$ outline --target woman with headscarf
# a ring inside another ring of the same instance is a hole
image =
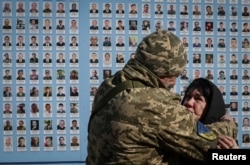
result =
[[[202,123],[206,125],[212,124],[213,123],[218,122],[223,118],[225,118],[226,110],[226,105],[225,105],[223,97],[220,91],[215,84],[214,84],[210,81],[204,78],[198,78],[192,81],[192,82],[187,88],[181,104],[188,108],[188,109],[192,114],[193,112],[194,117]],[[219,138],[217,146],[218,149],[234,149],[238,148],[237,141],[236,143],[237,137],[236,138],[237,133],[236,131],[235,136],[236,137],[223,136]],[[182,162],[182,160],[184,164],[187,160],[188,159],[184,158],[179,160]],[[190,159],[187,161],[197,162],[199,161],[197,160],[190,160]]]

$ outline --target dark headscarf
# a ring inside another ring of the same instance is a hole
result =
[[[224,114],[225,116],[226,111],[225,107],[226,107],[223,97],[220,91],[215,84],[214,84],[210,81],[204,78],[198,78],[194,80],[193,80],[189,86],[187,88],[181,104],[183,104],[186,97],[191,95],[194,90],[197,89],[201,94],[201,95],[205,97],[207,103],[203,114],[200,119],[200,121],[204,124],[209,124],[220,121],[221,118]]]

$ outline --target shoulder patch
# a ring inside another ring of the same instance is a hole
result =
[[[199,122],[197,122],[197,134],[202,137],[208,140],[214,140],[216,139],[216,135],[206,127],[203,123]]]

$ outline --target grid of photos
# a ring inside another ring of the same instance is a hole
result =
[[[49,0],[45,1],[39,0],[29,1],[21,0],[17,1],[3,0],[0,4],[2,12],[1,19],[2,33],[2,88],[3,98],[2,103],[3,111],[0,117],[2,121],[3,147],[1,151],[6,152],[33,151],[66,151],[80,151],[80,145],[87,142],[80,137],[87,134],[81,130],[80,122],[86,123],[90,116],[83,116],[79,108],[84,104],[89,105],[89,112],[98,87],[103,80],[122,68],[128,60],[134,57],[137,45],[143,37],[158,29],[167,29],[180,37],[188,53],[187,68],[182,73],[177,83],[175,90],[182,95],[190,82],[195,78],[204,77],[212,81],[219,87],[226,103],[231,105],[227,110],[229,115],[233,117],[237,123],[239,128],[238,139],[240,148],[250,148],[250,142],[250,46],[249,40],[250,32],[250,0],[221,0],[217,1],[211,0],[145,0],[135,1],[129,0],[122,2],[104,2],[100,0],[93,1],[87,0],[82,1],[76,0]],[[89,92],[89,99],[82,98],[83,94],[79,94],[80,80],[87,81],[83,86],[85,92]],[[84,22],[84,28],[80,31],[80,20]],[[79,11],[80,7],[87,10]],[[89,60],[84,62],[83,58]]]
[[[250,1],[221,0],[219,1],[207,0],[203,1],[199,0],[192,0],[193,3],[187,0],[182,0],[178,1],[172,0],[167,1],[159,0],[150,1],[146,0],[142,0],[139,2],[131,2],[125,3],[119,2],[115,3],[99,2],[89,2],[89,43],[90,49],[89,53],[90,61],[90,110],[93,98],[99,85],[103,80],[122,68],[129,59],[133,58],[138,42],[145,36],[150,33],[159,29],[166,29],[180,37],[188,53],[188,60],[187,67],[181,74],[179,81],[175,90],[183,96],[186,88],[191,81],[196,78],[203,77],[215,83],[221,91],[226,104],[231,104],[227,109],[228,113],[237,122],[239,129],[238,140],[241,148],[250,148],[250,74],[250,43],[249,39],[250,33]]]
[[[4,152],[27,151],[80,151],[80,127],[79,90],[79,48],[78,44],[79,40],[79,1],[71,1],[66,3],[65,1],[2,1],[2,66],[2,72],[3,110],[2,114],[3,136]]]

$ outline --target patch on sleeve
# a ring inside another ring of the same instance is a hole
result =
[[[203,124],[201,122],[197,122],[197,134],[202,137],[208,140],[214,140],[216,139],[216,135],[211,131]]]

